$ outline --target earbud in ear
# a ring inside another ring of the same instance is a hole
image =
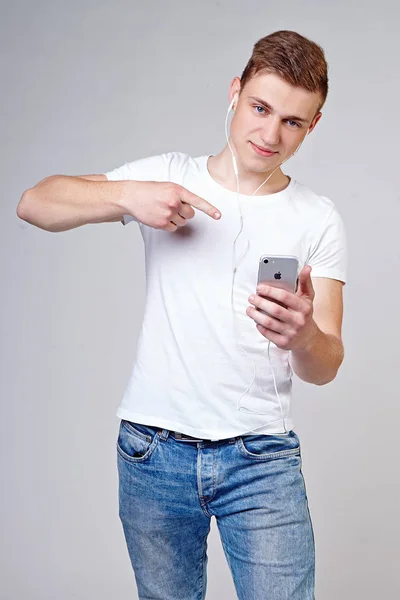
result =
[[[239,94],[237,93],[236,92],[233,98],[233,102],[235,103],[236,101],[237,103],[238,99]],[[232,109],[235,110],[236,107],[234,103]]]
[[[229,108],[229,110],[235,110],[235,103],[238,99],[238,93],[235,93],[231,101]]]

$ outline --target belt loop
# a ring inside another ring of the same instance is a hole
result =
[[[160,438],[162,441],[166,441],[169,435],[170,431],[167,429],[161,429],[163,430],[159,430]]]

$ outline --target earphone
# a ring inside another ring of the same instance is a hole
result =
[[[236,408],[238,421],[241,426],[248,427],[240,420],[240,415],[241,407],[246,412],[256,415],[264,415],[269,414],[251,410],[241,405],[241,401],[251,388],[256,378],[256,368],[254,363],[250,356],[240,345],[240,340],[236,325],[234,302],[234,288],[235,276],[238,264],[247,251],[251,243],[248,238],[246,248],[235,264],[235,248],[236,242],[242,231],[244,231],[243,224],[243,217],[240,204],[239,192],[239,172],[236,158],[229,140],[227,124],[230,111],[235,110],[234,105],[239,95],[237,91],[233,97],[228,108],[225,121],[225,132],[226,138],[232,157],[233,168],[236,178],[236,195],[241,221],[241,228],[233,243],[233,251],[232,260],[233,274],[231,292],[231,303],[234,333],[238,345],[250,360],[253,366],[253,378],[250,384],[240,397],[237,402]],[[270,340],[268,340],[268,357],[273,377],[275,392],[279,402],[281,417],[262,424],[254,429],[246,430],[255,434],[258,429],[282,420],[285,434],[287,431],[285,417],[280,396],[277,388],[275,375],[271,360],[270,351]],[[288,159],[295,155],[310,132],[309,129],[306,135],[300,143],[293,154],[288,157],[278,165],[261,185],[252,193],[253,197],[257,192]]]

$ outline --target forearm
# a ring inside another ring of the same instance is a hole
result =
[[[342,341],[332,334],[323,333],[315,323],[315,330],[314,334],[306,348],[300,349],[292,350],[290,354],[290,362],[293,369],[297,376],[304,381],[318,385],[323,385],[333,380],[336,376],[344,357],[344,349]]]
[[[90,223],[96,223],[111,220],[121,220],[126,211],[121,206],[129,184],[135,182],[119,181],[92,181],[75,176],[53,175],[42,180],[32,188],[25,191],[18,206],[17,213],[19,217],[32,224],[48,231],[57,232],[69,230]]]

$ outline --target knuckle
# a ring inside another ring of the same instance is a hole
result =
[[[273,319],[271,317],[267,316],[265,316],[263,324],[265,328],[271,328],[273,324]]]
[[[170,208],[176,211],[180,205],[181,203],[180,199],[178,194],[171,196],[169,204]]]
[[[282,313],[282,309],[279,305],[272,301],[271,301],[269,305],[268,306],[268,312],[276,318],[280,318],[280,317]]]
[[[298,327],[300,328],[304,327],[305,323],[306,323],[306,319],[304,315],[302,314],[300,314],[297,321]]]
[[[280,345],[281,348],[286,349],[289,345],[289,341],[288,337],[284,336],[283,335]]]
[[[169,210],[173,209],[176,206],[177,202],[177,198],[174,194],[170,194],[167,198],[166,203],[166,205],[168,209]]]
[[[287,304],[289,300],[289,294],[285,291],[283,291],[280,298],[279,298],[282,303]]]

